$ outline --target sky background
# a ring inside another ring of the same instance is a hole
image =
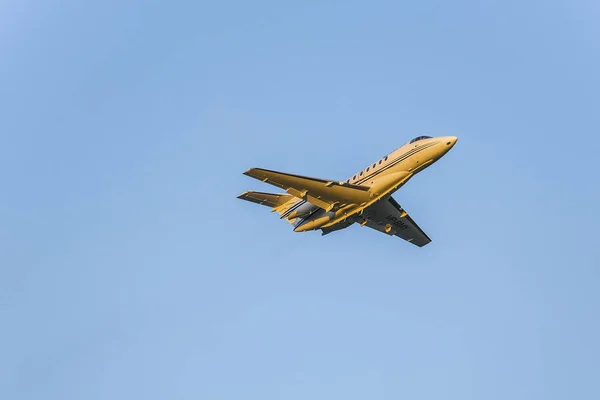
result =
[[[600,88],[600,6],[594,1],[506,1],[488,4],[478,1],[194,1],[0,1],[0,399],[458,399],[599,399],[600,393],[600,250],[598,243]],[[423,249],[357,225],[321,238],[320,232],[296,233],[267,208],[235,199],[244,190],[278,191],[241,174],[250,167],[261,167],[312,176],[342,180],[418,135],[457,135],[460,141],[445,157],[394,195],[434,241]]]

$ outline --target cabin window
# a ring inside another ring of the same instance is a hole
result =
[[[383,160],[379,160],[379,165],[381,165],[382,161]]]
[[[356,175],[354,175],[353,180],[356,180]]]
[[[360,176],[364,175],[363,174],[362,170],[360,173]]]
[[[372,167],[375,168],[377,164],[375,162]]]
[[[385,156],[384,161],[387,161],[388,160],[388,156]]]
[[[366,172],[368,172],[370,168],[369,166],[366,170]]]

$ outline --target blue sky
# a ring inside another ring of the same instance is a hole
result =
[[[155,1],[45,2],[0,0],[0,274],[0,397],[8,399],[401,399],[599,399],[600,255],[598,244],[600,88],[599,5],[592,1],[420,2],[372,1],[239,2]],[[250,166],[341,180],[416,136],[459,135],[457,147],[394,195],[434,241],[422,249],[358,226],[323,237],[317,232],[298,234],[263,207],[234,198],[246,189],[273,190],[241,174]]]

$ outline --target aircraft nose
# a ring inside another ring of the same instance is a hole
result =
[[[447,147],[448,145],[450,148],[454,146],[458,140],[458,137],[454,136],[449,136],[444,139],[446,139],[445,143]]]

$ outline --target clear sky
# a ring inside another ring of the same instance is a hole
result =
[[[598,244],[600,89],[600,6],[595,1],[409,1],[133,1],[0,1],[0,399],[458,399],[600,399],[600,252]],[[457,135],[460,141],[446,156],[394,195],[434,241],[423,249],[358,226],[323,237],[317,232],[299,234],[264,207],[235,199],[244,190],[278,190],[242,175],[250,166],[342,180],[418,135]]]

